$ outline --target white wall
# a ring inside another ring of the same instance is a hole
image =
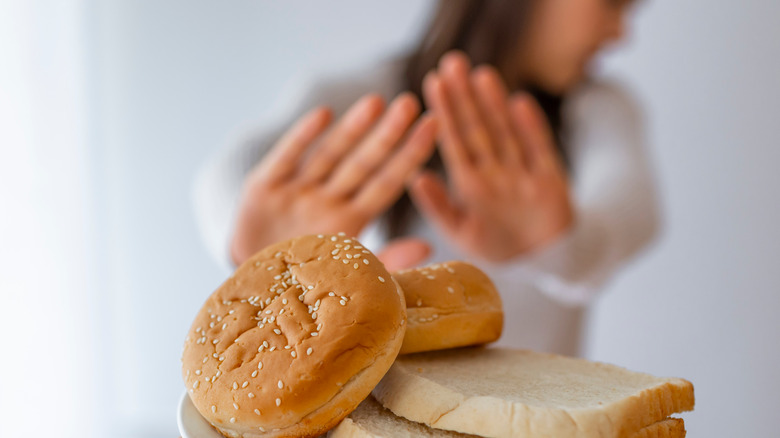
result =
[[[595,310],[590,356],[661,375],[679,375],[694,381],[697,398],[696,412],[685,416],[691,437],[730,436],[759,437],[778,436],[774,425],[780,388],[777,363],[780,359],[780,270],[780,196],[779,147],[777,137],[780,95],[780,3],[768,1],[740,2],[694,0],[685,2],[647,1],[638,18],[633,47],[610,60],[607,70],[628,77],[645,102],[665,207],[666,233],[659,245],[622,275]]]
[[[93,417],[103,432],[95,436],[177,437],[173,409],[182,390],[178,360],[184,333],[201,302],[224,279],[199,242],[190,207],[190,186],[195,169],[235,128],[263,111],[291,75],[363,64],[414,39],[432,1],[365,2],[357,0],[280,2],[183,0],[155,1],[89,0],[82,12],[83,32],[79,40],[85,55],[83,78],[87,90],[76,90],[75,102],[86,100],[89,156],[69,157],[87,167],[69,174],[72,187],[81,187],[87,174],[93,186],[90,199],[76,197],[76,201],[94,210],[87,240],[98,242],[74,260],[64,248],[82,235],[64,232],[52,257],[91,275],[88,281],[76,276],[62,291],[70,296],[90,282],[94,307],[105,309],[87,323],[97,335],[78,325],[62,341],[84,355],[67,360],[99,393],[74,394],[74,401],[92,400]],[[743,2],[693,0],[679,2],[643,1],[630,46],[608,58],[603,70],[628,82],[645,104],[648,128],[665,208],[666,232],[659,244],[621,274],[593,310],[589,357],[657,374],[684,376],[696,384],[698,410],[685,416],[690,436],[770,436],[780,379],[773,372],[780,357],[780,323],[775,315],[780,308],[780,277],[773,269],[780,258],[780,205],[776,191],[780,184],[775,136],[780,70],[780,3],[767,1]],[[78,224],[82,217],[65,208],[65,222]],[[75,429],[61,429],[63,436],[75,436]],[[40,218],[56,215],[57,211],[42,211]],[[22,167],[14,175],[25,176]]]

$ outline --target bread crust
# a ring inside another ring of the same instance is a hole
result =
[[[378,401],[397,415],[437,428],[492,437],[532,436],[545,437],[603,437],[628,438],[647,425],[663,420],[671,414],[694,409],[693,384],[682,379],[660,378],[632,372],[616,366],[554,355],[517,350],[466,348],[400,357],[373,392]],[[583,394],[591,399],[586,402],[574,402]],[[480,390],[484,387],[493,385],[494,392]],[[520,371],[532,369],[532,378]],[[608,380],[611,386],[604,386],[603,380]],[[442,369],[446,369],[446,377],[442,377]]]
[[[408,326],[400,354],[406,354],[483,344],[495,341],[501,336],[503,325],[503,311],[501,298],[491,280],[481,270],[470,264],[458,261],[452,261],[419,268],[404,270],[393,273],[404,292],[407,304]]]
[[[197,410],[224,435],[230,437],[294,437],[317,436],[335,425],[364,399],[391,365],[400,348],[405,331],[405,303],[400,288],[376,257],[356,240],[342,236],[304,236],[270,246],[249,259],[207,299],[193,323],[184,346],[182,372],[191,399]]]
[[[460,438],[477,437],[477,435],[468,435],[452,431],[430,428],[420,423],[416,423],[396,415],[386,409],[372,397],[368,397],[334,429],[328,434],[328,438],[395,438],[400,437],[423,436],[434,438]],[[642,428],[630,438],[684,438],[686,434],[683,420],[676,418],[668,418]]]

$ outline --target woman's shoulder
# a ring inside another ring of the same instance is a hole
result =
[[[623,120],[629,119],[636,121],[641,120],[643,116],[639,99],[629,85],[617,79],[609,78],[599,78],[588,80],[570,93],[563,109],[564,117],[572,122],[590,120],[596,118],[603,119],[608,116]]]
[[[292,83],[297,92],[304,95],[305,100],[316,101],[336,107],[341,107],[352,103],[361,96],[368,93],[378,93],[387,99],[391,98],[401,90],[402,86],[403,71],[406,64],[406,57],[402,55],[392,55],[371,60],[345,64],[337,67],[315,68],[310,72],[298,76]]]

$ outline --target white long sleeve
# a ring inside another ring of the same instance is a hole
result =
[[[627,93],[614,84],[591,83],[570,97],[568,104],[564,111],[564,123],[569,129],[568,149],[570,153],[572,195],[575,206],[575,221],[573,227],[563,236],[545,248],[508,264],[487,267],[498,282],[525,282],[531,284],[542,292],[567,305],[587,304],[619,268],[652,240],[657,233],[659,220],[655,186],[649,160],[645,152],[641,113]]]

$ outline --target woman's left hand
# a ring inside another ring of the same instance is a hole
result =
[[[448,175],[449,187],[433,172],[423,172],[411,183],[410,194],[423,215],[437,225],[450,240],[467,253],[491,261],[505,261],[545,245],[563,233],[572,224],[573,216],[566,174],[555,151],[554,137],[544,115],[533,98],[524,93],[508,96],[505,86],[494,68],[481,66],[473,70],[466,56],[458,52],[451,52],[443,57],[437,70],[428,74],[423,85],[424,96],[429,109],[433,111],[439,125],[439,147]]]

